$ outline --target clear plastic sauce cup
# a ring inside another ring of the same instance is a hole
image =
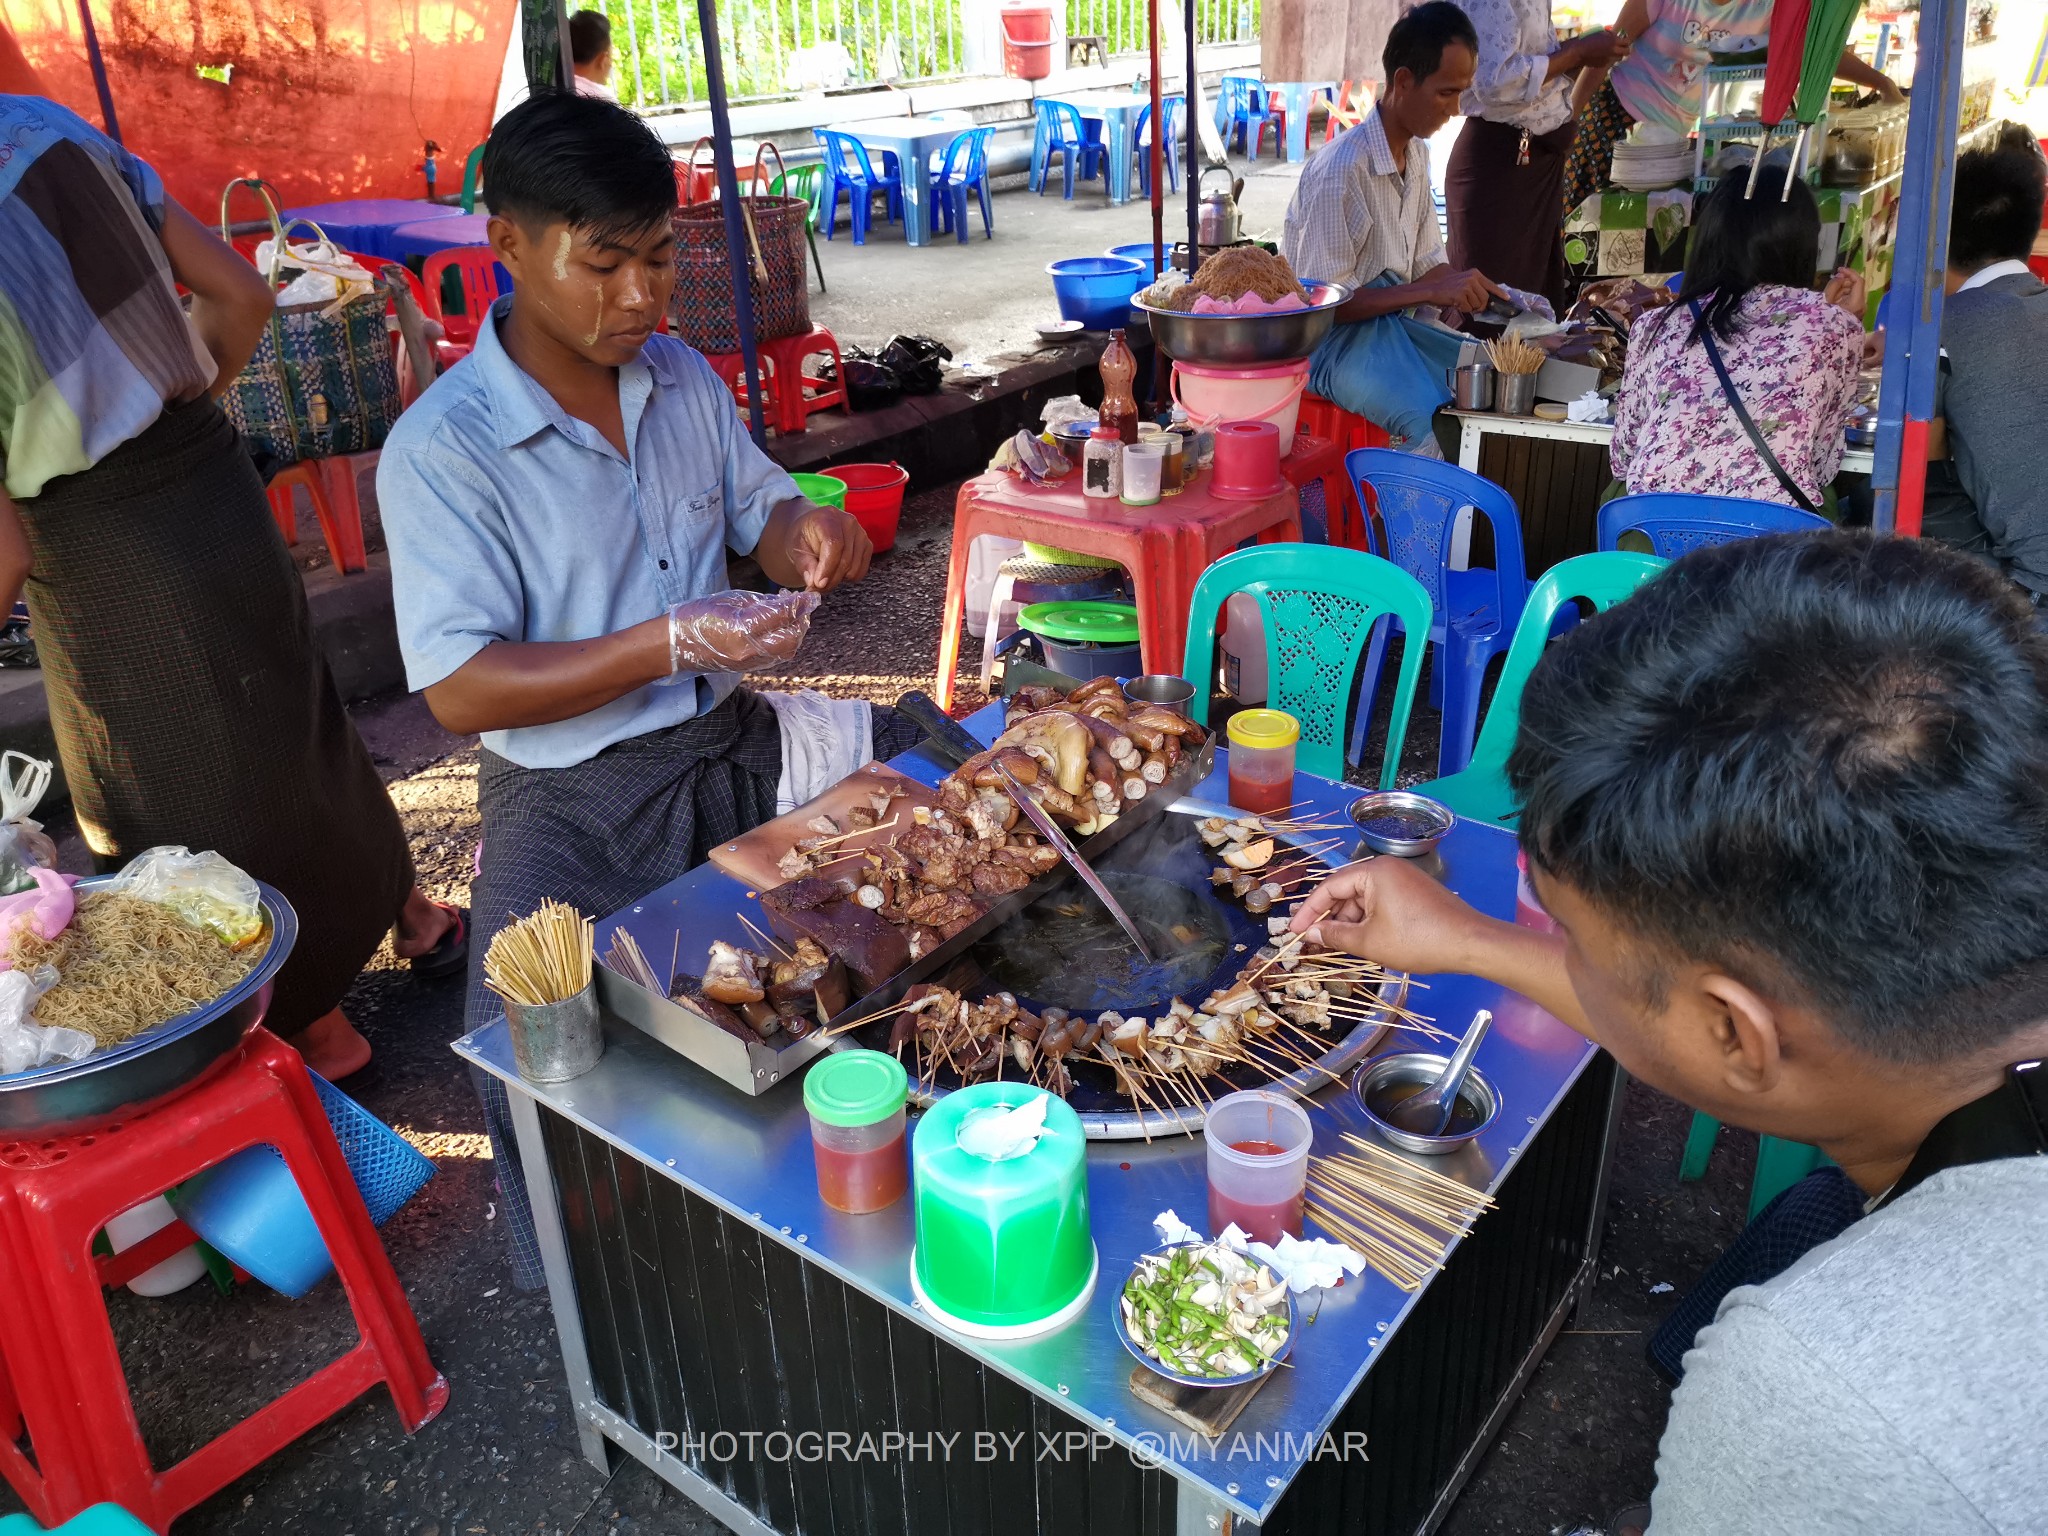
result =
[[[1295,718],[1284,711],[1260,708],[1239,711],[1228,723],[1229,802],[1236,808],[1255,814],[1278,814],[1294,802],[1294,778],[1299,725]]]
[[[858,1050],[829,1054],[814,1064],[805,1078],[804,1099],[810,1118],[820,1198],[833,1208],[850,1213],[864,1213],[884,1209],[906,1194],[910,1177],[906,1137],[907,1071],[894,1057],[879,1052]]]
[[[1302,1235],[1304,1194],[1313,1129],[1305,1111],[1293,1099],[1260,1089],[1235,1092],[1216,1101],[1206,1116],[1205,1129],[1210,1236],[1216,1236],[1233,1223],[1255,1240],[1275,1244],[1282,1234]]]

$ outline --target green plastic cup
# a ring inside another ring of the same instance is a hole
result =
[[[814,504],[843,510],[847,488],[844,482],[829,476],[806,473],[793,473],[792,477],[801,493]]]

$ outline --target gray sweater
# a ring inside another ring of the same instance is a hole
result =
[[[1882,1536],[2037,1536],[2048,1529],[2048,1338],[2043,1276],[2048,1257],[2048,1156],[2030,1156],[1944,1170],[1761,1286],[1737,1288],[1689,1353],[1660,1448],[1650,1536]]]
[[[1947,361],[1941,409],[1947,420],[1953,463],[1946,474],[1931,465],[1924,532],[1993,559],[2016,581],[2038,593],[2048,593],[2048,476],[2042,465],[2041,436],[2048,419],[2048,289],[2033,275],[2011,274],[1945,300],[1942,339]]]

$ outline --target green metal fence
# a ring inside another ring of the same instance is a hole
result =
[[[1066,28],[1068,36],[1101,35],[1112,55],[1146,51],[1145,23],[1148,12],[1146,0],[1066,0]],[[1203,43],[1251,42],[1259,35],[1261,0],[1184,0],[1195,7],[1198,40]],[[1177,18],[1173,5],[1162,5],[1163,25],[1173,31]]]

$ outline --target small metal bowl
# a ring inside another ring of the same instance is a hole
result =
[[[1455,824],[1455,817],[1448,807],[1425,796],[1406,791],[1381,791],[1362,796],[1350,804],[1348,814],[1360,830],[1362,848],[1371,852],[1406,857],[1417,857],[1431,853]]]
[[[1196,685],[1183,677],[1167,674],[1149,674],[1133,678],[1123,684],[1123,694],[1134,704],[1156,704],[1185,716]]]
[[[1131,1334],[1123,1318],[1121,1304],[1123,1287],[1119,1287],[1113,1317],[1116,1334],[1127,1350],[1150,1371],[1180,1385],[1204,1388],[1225,1388],[1239,1386],[1258,1380],[1276,1371],[1292,1351],[1299,1331],[1299,1307],[1291,1291],[1286,1297],[1288,1328],[1286,1340],[1273,1358],[1250,1372],[1226,1377],[1195,1376],[1175,1371],[1145,1349]],[[1168,1254],[1178,1247],[1207,1247],[1209,1243],[1168,1245],[1150,1251],[1140,1259]],[[1138,1267],[1135,1263],[1130,1276],[1136,1276]]]
[[[1502,1104],[1498,1093],[1476,1068],[1469,1068],[1458,1093],[1459,1103],[1479,1113],[1479,1124],[1456,1134],[1429,1136],[1403,1130],[1389,1123],[1376,1112],[1372,1103],[1379,1090],[1389,1085],[1415,1083],[1425,1087],[1437,1080],[1450,1062],[1446,1056],[1420,1052],[1397,1052],[1376,1057],[1362,1068],[1354,1080],[1354,1094],[1365,1115],[1379,1133],[1395,1145],[1411,1152],[1433,1155],[1454,1152],[1480,1136],[1498,1116]]]

